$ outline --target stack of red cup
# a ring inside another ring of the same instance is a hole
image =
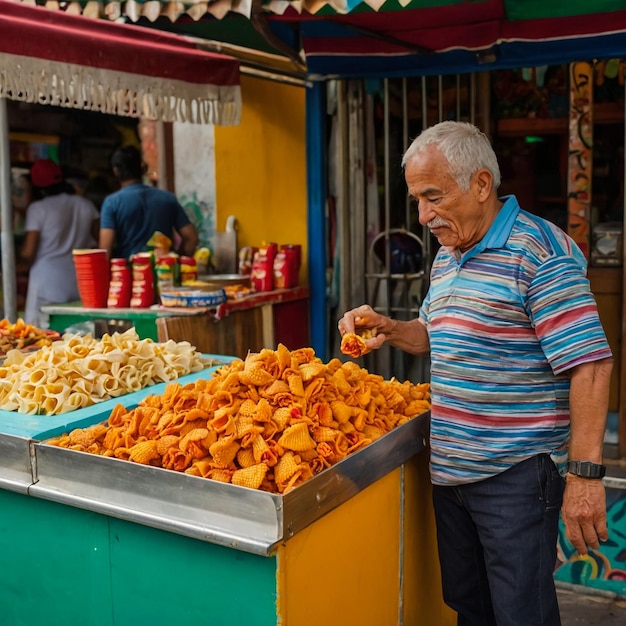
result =
[[[110,276],[110,266],[105,249],[74,249],[73,255],[78,287],[83,307],[88,308],[106,308],[108,295]]]

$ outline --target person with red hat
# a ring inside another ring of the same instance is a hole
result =
[[[24,318],[27,323],[43,328],[48,326],[47,316],[41,313],[41,306],[80,300],[72,253],[74,249],[95,248],[99,234],[99,214],[92,202],[71,192],[71,187],[66,184],[60,166],[48,158],[34,161],[30,174],[32,183],[42,197],[28,206],[26,214],[24,239],[20,252],[20,258],[29,270],[29,276]]]

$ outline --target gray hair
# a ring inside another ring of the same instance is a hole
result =
[[[469,191],[472,176],[480,169],[486,169],[491,172],[493,179],[493,189],[497,189],[501,182],[501,176],[497,158],[487,136],[471,123],[452,121],[443,121],[428,128],[415,138],[404,154],[402,160],[403,169],[413,157],[424,152],[429,145],[435,144],[439,149],[448,162],[451,174],[461,190]]]

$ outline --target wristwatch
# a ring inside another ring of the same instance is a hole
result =
[[[583,478],[596,479],[601,479],[605,476],[606,470],[606,466],[602,464],[598,464],[586,461],[575,461],[567,460],[567,472]]]

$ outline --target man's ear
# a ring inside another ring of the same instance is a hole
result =
[[[493,189],[493,178],[491,173],[487,168],[482,168],[475,173],[472,180],[472,187],[479,201],[485,201],[491,193]]]

